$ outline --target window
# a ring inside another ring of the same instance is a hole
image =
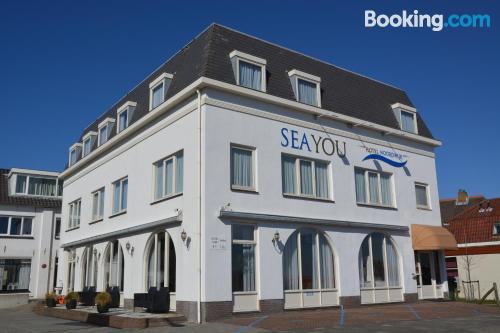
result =
[[[110,137],[112,130],[113,125],[115,120],[111,118],[107,118],[99,124],[98,137],[98,146],[102,146],[103,144],[107,142]]]
[[[4,291],[11,290],[28,290],[29,288],[31,267],[31,259],[0,259],[0,290]]]
[[[91,137],[88,137],[88,138],[84,140],[83,145],[83,156],[85,156],[89,154],[91,150],[91,145],[92,141]]]
[[[394,287],[400,287],[398,260],[398,256],[395,246],[390,238],[380,233],[373,233],[366,237],[361,246],[359,254],[359,262],[360,288]]]
[[[113,183],[113,206],[112,213],[115,214],[126,211],[127,207],[128,182],[128,178],[124,178]]]
[[[304,159],[282,154],[282,186],[283,194],[325,199],[330,199],[329,180],[329,163],[321,161]]]
[[[173,75],[168,73],[164,73],[161,75],[152,82],[151,82],[149,86],[150,90],[150,110],[151,110],[162,104],[165,100],[166,94],[171,82],[173,78]]]
[[[430,209],[429,196],[429,189],[428,185],[421,183],[415,183],[416,203],[418,208]]]
[[[0,216],[0,235],[23,236],[32,236],[32,225],[33,217],[18,217]]]
[[[128,127],[133,113],[136,107],[137,103],[129,101],[127,101],[127,102],[117,109],[117,114],[118,122],[117,131],[118,133],[122,131]]]
[[[390,207],[394,206],[392,183],[392,174],[356,168],[355,169],[355,183],[356,199],[357,203]]]
[[[183,151],[179,151],[173,155],[154,163],[155,186],[154,199],[157,200],[179,194],[183,192]]]
[[[102,188],[92,193],[92,221],[97,221],[102,219],[104,215],[104,206],[105,190],[106,189]]]
[[[124,264],[122,247],[117,240],[109,243],[106,250],[104,268],[104,276],[106,288],[113,287],[118,287],[120,291],[123,291],[124,281]]]
[[[334,262],[333,252],[329,243],[325,236],[321,233],[313,229],[302,229],[292,234],[286,243],[283,255],[284,289],[287,290],[335,289]]]
[[[290,78],[292,87],[296,97],[297,101],[302,103],[311,105],[321,107],[321,99],[320,88],[321,78],[295,69],[288,72]]]
[[[60,196],[61,192],[60,188],[63,184],[58,182],[57,178],[49,178],[37,176],[17,175],[16,178],[16,194],[32,195],[41,196]]]
[[[19,194],[25,194],[26,192],[27,176],[23,175],[17,175],[16,180],[16,193]]]
[[[128,126],[128,110],[123,110],[118,116],[118,124],[119,124],[118,128],[118,132],[120,132],[127,128]]]
[[[68,251],[68,270],[67,281],[68,291],[74,291],[75,283],[75,278],[76,258],[76,250],[72,249]]]
[[[74,228],[79,227],[80,223],[81,209],[81,199],[78,199],[69,204],[69,215],[68,228],[70,229]]]
[[[97,249],[94,248],[94,246],[88,246],[84,251],[81,262],[82,264],[82,287],[96,287],[97,283],[98,269],[98,256]]]
[[[149,241],[146,270],[147,289],[154,287],[168,287],[170,292],[175,292],[176,284],[176,257],[174,245],[168,232],[163,231],[155,234]]]
[[[79,159],[81,156],[82,152],[82,148],[81,144],[77,143],[70,148],[69,165],[70,166],[74,165]]]
[[[400,104],[401,103],[397,103],[392,105],[393,111],[401,129],[401,130],[412,133],[417,133],[416,109],[412,107]]]
[[[255,190],[254,167],[254,154],[255,150],[251,148],[245,148],[237,146],[231,146],[231,188],[235,189],[244,190]]]
[[[55,226],[54,237],[55,239],[59,239],[60,238],[61,224],[61,218],[56,218],[55,222]]]
[[[267,63],[265,59],[260,58],[235,50],[230,53],[230,57],[235,75],[236,83],[241,86],[252,89],[262,91],[266,91],[265,67]]]
[[[255,236],[255,230],[254,226],[240,225],[232,225],[232,292],[241,292],[254,291],[256,290],[255,279],[255,249],[256,245]]]
[[[493,234],[496,235],[500,235],[500,223],[495,223],[493,227]]]

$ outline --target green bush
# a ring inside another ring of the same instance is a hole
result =
[[[76,292],[72,292],[68,293],[65,297],[65,302],[69,300],[75,299],[78,303],[79,299],[79,294]]]
[[[52,292],[49,292],[45,294],[45,300],[52,299],[56,299],[56,295]]]
[[[110,307],[112,303],[112,297],[110,293],[106,292],[102,292],[98,293],[95,299],[96,306],[97,305],[98,305],[102,307]]]

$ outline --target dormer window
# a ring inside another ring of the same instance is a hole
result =
[[[71,166],[73,165],[81,158],[82,154],[82,144],[78,143],[75,143],[74,145],[70,147],[69,160],[69,166]]]
[[[99,124],[98,129],[98,145],[99,147],[106,143],[110,137],[115,120],[111,118],[107,118]]]
[[[290,78],[292,87],[294,91],[295,96],[298,102],[314,106],[321,107],[321,99],[320,88],[321,78],[298,70],[293,69],[288,73]]]
[[[88,133],[83,137],[83,157],[87,156],[91,151],[95,141],[97,137],[97,132],[92,131]]]
[[[416,109],[412,107],[398,103],[391,105],[395,116],[402,131],[417,134],[418,132],[417,128],[416,113]]]
[[[260,58],[235,50],[230,53],[230,57],[235,75],[236,81],[238,85],[248,88],[265,92],[266,90],[266,68],[267,60]]]
[[[136,107],[137,103],[129,101],[126,102],[126,103],[117,109],[117,118],[118,124],[117,129],[117,133],[121,132],[129,126],[129,123],[133,113]]]
[[[173,78],[173,75],[169,73],[164,73],[161,75],[152,82],[151,82],[149,86],[150,90],[150,110],[154,109],[164,102],[168,89]]]
[[[14,174],[15,176],[15,193],[13,194],[20,195],[47,196],[61,196],[61,187],[62,183],[59,183],[56,176],[49,176],[41,174]]]

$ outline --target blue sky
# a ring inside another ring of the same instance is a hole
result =
[[[496,24],[500,15],[500,5],[493,1],[286,1],[251,1],[241,5],[234,1],[174,2],[153,0],[140,1],[2,1],[0,8],[0,94],[1,101],[0,167],[20,167],[53,170],[62,170],[67,159],[68,147],[76,140],[83,129],[118,99],[212,22],[217,22],[401,88],[406,91],[434,134],[444,145],[437,150],[437,166],[440,197],[454,197],[458,188],[464,188],[471,194],[483,194],[490,197],[500,196],[500,130],[500,108],[496,103],[500,93],[500,31]],[[424,29],[368,29],[364,27],[364,12],[369,9],[388,14],[417,9],[422,13],[491,14],[492,27],[488,29],[448,29],[439,33]]]

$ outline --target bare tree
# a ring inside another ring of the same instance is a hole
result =
[[[465,290],[464,291],[465,298],[468,300],[471,300],[475,298],[474,286],[473,285],[471,279],[471,275],[472,269],[475,265],[476,264],[474,256],[470,255],[468,251],[468,246],[469,248],[467,237],[467,235],[464,230],[465,238],[464,236],[465,242],[464,246],[465,248],[465,255],[462,256],[461,259],[464,265],[467,276],[467,281],[462,281],[463,286]],[[469,288],[465,288],[465,283],[467,283]]]

